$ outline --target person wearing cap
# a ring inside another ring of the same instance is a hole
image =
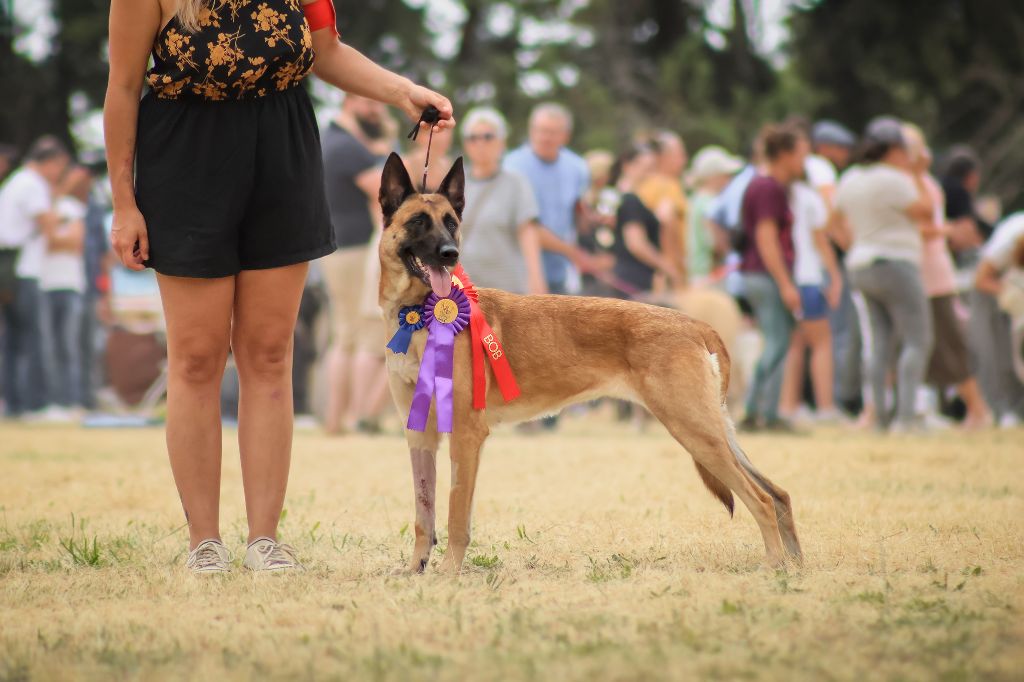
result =
[[[927,189],[923,164],[912,165],[900,120],[889,117],[873,119],[866,131],[859,163],[841,177],[836,193],[835,212],[849,229],[851,246],[845,258],[853,286],[863,297],[868,321],[862,324],[862,330],[870,326],[871,356],[868,360],[871,395],[880,431],[889,426],[885,402],[887,373],[891,365],[890,348],[896,338],[900,346],[897,367],[897,400],[894,430],[903,432],[918,428],[915,407],[917,390],[924,380],[933,341],[931,315],[921,273],[923,242],[917,222],[931,218],[936,205]]]
[[[828,120],[823,120],[816,123],[811,130],[811,138],[813,153],[808,156],[806,163],[807,182],[822,195],[827,207],[832,208],[838,172],[846,168],[849,163],[851,154],[856,142],[855,135],[839,123]]]
[[[829,229],[828,234],[835,248],[842,282],[842,290],[838,305],[830,310],[829,315],[834,363],[834,395],[844,405],[856,407],[861,401],[861,334],[851,293],[848,274],[843,258],[845,253],[838,243],[841,238]],[[857,140],[855,134],[844,126],[832,120],[820,120],[811,128],[812,154],[808,156],[805,169],[807,182],[821,197],[828,211],[833,209],[838,174],[848,166]],[[828,228],[834,227],[830,220]]]
[[[728,250],[728,245],[708,219],[709,208],[716,198],[745,164],[741,158],[732,155],[720,146],[710,145],[701,149],[694,157],[688,179],[694,190],[689,201],[688,228],[686,234],[686,271],[690,284],[698,285],[707,281],[715,265],[716,252],[722,253]]]

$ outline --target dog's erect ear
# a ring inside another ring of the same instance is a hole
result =
[[[460,221],[465,204],[465,177],[463,157],[459,156],[438,188],[437,193],[446,197],[454,209]]]
[[[384,219],[384,226],[390,225],[392,216],[409,196],[416,193],[409,175],[403,162],[397,153],[392,152],[388,158],[383,169],[379,194],[379,199]]]

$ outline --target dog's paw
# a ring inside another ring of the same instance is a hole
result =
[[[459,575],[461,571],[461,562],[457,563],[446,556],[440,565],[438,571],[440,574],[452,577],[455,577]]]
[[[409,565],[393,569],[390,575],[397,577],[422,575],[426,570],[428,563],[428,559],[416,560],[415,558]]]

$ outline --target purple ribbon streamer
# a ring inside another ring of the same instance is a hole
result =
[[[446,324],[439,321],[434,317],[434,307],[441,298],[431,293],[424,302],[423,315],[428,332],[428,336],[407,423],[408,429],[421,432],[426,430],[431,402],[435,399],[438,433],[451,433],[453,424],[453,394],[454,342],[456,335],[468,326],[470,318],[470,304],[462,289],[454,287],[448,297],[458,305],[458,315],[454,321]]]

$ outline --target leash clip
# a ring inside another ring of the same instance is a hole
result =
[[[421,185],[421,192],[426,194],[426,185],[429,166],[430,152],[430,148],[432,143],[433,127],[440,119],[440,111],[432,105],[428,105],[423,111],[419,119],[406,138],[415,141],[420,131],[420,123],[426,123],[430,125],[430,130],[424,166],[423,177]]]

